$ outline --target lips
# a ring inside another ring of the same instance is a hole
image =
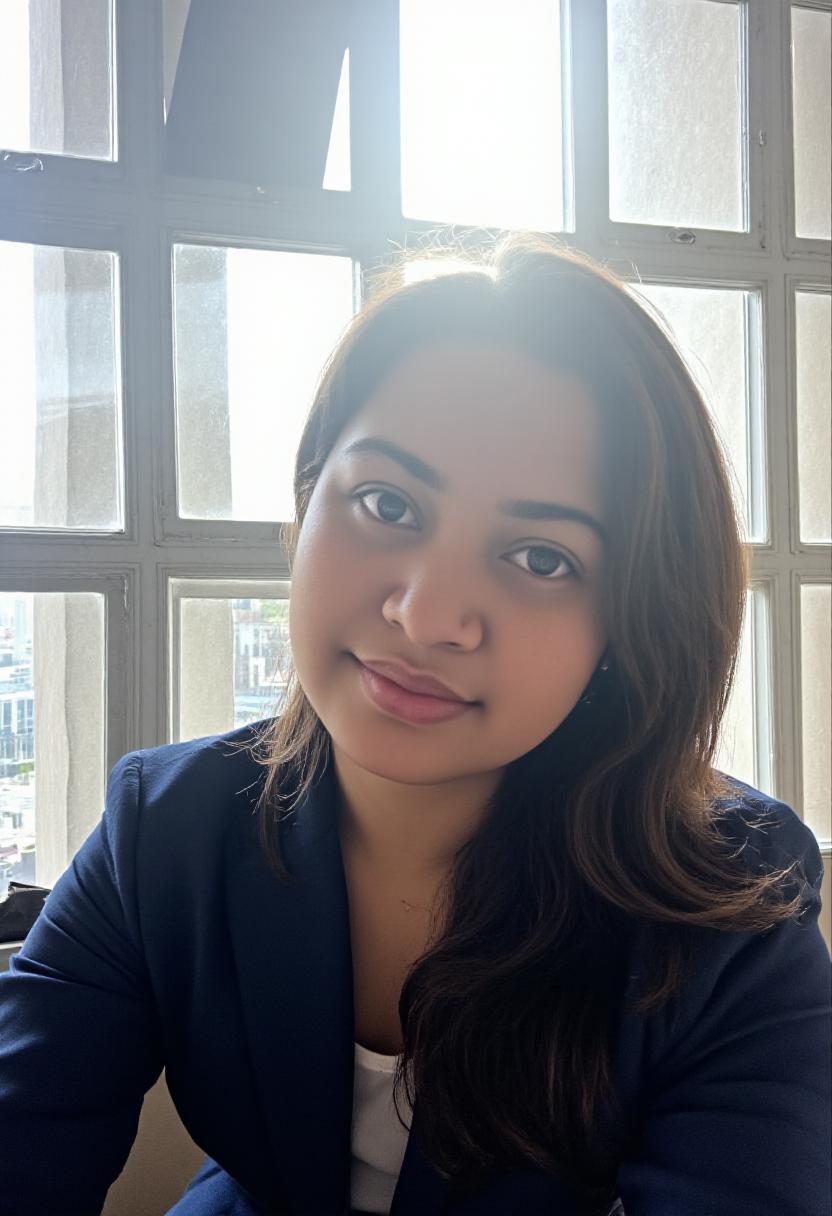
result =
[[[428,681],[433,690],[440,686],[443,690],[443,696],[436,695],[435,691],[428,693],[410,691],[374,667],[385,666],[390,668],[391,664],[381,661],[372,667],[355,658],[365,694],[373,705],[385,715],[415,727],[435,727],[474,712],[479,703],[461,699],[444,684],[422,673],[413,673],[411,669],[404,668],[404,677],[400,666],[392,665],[399,678],[405,678],[412,682],[417,679],[424,685]]]
[[[375,661],[359,660],[366,668],[379,674],[410,692],[462,703],[469,703],[466,699],[432,676],[414,671],[396,662],[387,660]]]

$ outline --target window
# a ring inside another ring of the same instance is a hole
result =
[[[288,571],[277,528],[290,514],[293,449],[322,363],[360,299],[361,272],[387,251],[447,222],[476,241],[476,225],[545,228],[617,269],[672,331],[704,392],[729,458],[753,562],[738,680],[723,732],[719,766],[795,805],[828,849],[830,789],[830,422],[829,40],[832,5],[826,0],[504,0],[317,1],[314,6],[261,6],[260,26],[229,5],[190,6],[189,1],[20,0],[0,12],[0,348],[6,388],[0,412],[0,876],[52,884],[100,815],[105,771],[126,750],[233,727],[279,708],[284,688]]]
[[[612,219],[637,223],[747,231],[746,210],[749,184],[744,169],[744,131],[748,100],[742,87],[745,12],[740,4],[711,0],[607,0],[608,86],[609,214]]]
[[[116,158],[113,35],[114,0],[79,0],[74,4],[51,4],[38,0],[25,0],[3,6],[0,16],[0,146],[20,152],[48,153],[63,156],[111,161]]]
[[[118,258],[112,252],[0,240],[0,362],[10,385],[3,418],[4,448],[15,457],[7,462],[0,490],[0,524],[12,527],[32,527],[79,531],[120,531],[123,523],[120,367]]]
[[[572,202],[564,196],[565,177],[563,128],[568,116],[564,106],[561,43],[562,10],[559,0],[519,0],[508,19],[506,5],[478,0],[400,0],[401,205],[405,216],[511,228],[563,229]]]
[[[290,519],[294,510],[292,492],[294,457],[307,408],[325,360],[352,316],[354,304],[353,262],[347,256],[175,243],[172,250],[174,382],[177,441],[177,494],[179,515],[184,518],[252,520]]]
[[[288,630],[289,580],[267,583],[263,580],[248,584],[228,580],[213,582],[203,579],[172,579],[170,585],[171,600],[170,633],[172,662],[170,683],[172,736],[183,739],[219,732],[270,716],[280,710],[288,680],[289,639]]]

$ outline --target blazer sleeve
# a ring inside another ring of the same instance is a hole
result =
[[[646,1114],[628,1158],[619,1169],[620,1193],[626,1216],[829,1216],[831,1202],[830,1049],[832,1037],[829,954],[818,927],[822,862],[815,838],[786,807],[793,820],[787,830],[803,860],[805,902],[800,916],[759,935],[716,933],[693,993],[668,1019],[646,1081]],[[773,858],[780,864],[794,849]]]
[[[5,1216],[90,1216],[100,1212],[110,1185],[122,1170],[134,1139],[144,1094],[158,1078],[163,1063],[160,1033],[139,937],[134,869],[142,761],[135,753],[120,760],[110,777],[104,815],[53,889],[18,954],[11,957],[9,972],[0,975],[0,1208]]]

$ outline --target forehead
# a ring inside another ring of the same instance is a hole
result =
[[[338,451],[359,436],[383,437],[411,450],[446,476],[452,492],[495,498],[506,495],[544,497],[557,490],[565,500],[599,514],[602,499],[600,414],[591,390],[574,376],[557,372],[524,352],[505,346],[456,342],[426,347],[397,364],[362,406],[338,440]]]

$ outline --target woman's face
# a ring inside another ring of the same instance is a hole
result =
[[[592,675],[607,643],[600,605],[604,566],[600,418],[590,391],[573,377],[558,374],[520,351],[472,343],[442,343],[425,348],[397,365],[343,430],[320,475],[301,529],[293,569],[290,622],[293,656],[300,683],[336,746],[360,767],[396,782],[431,784],[499,771],[542,741],[568,716]],[[395,662],[439,680],[468,703],[446,718],[441,702],[397,696],[395,688],[368,673],[361,664]],[[562,506],[583,518],[558,518]]]

